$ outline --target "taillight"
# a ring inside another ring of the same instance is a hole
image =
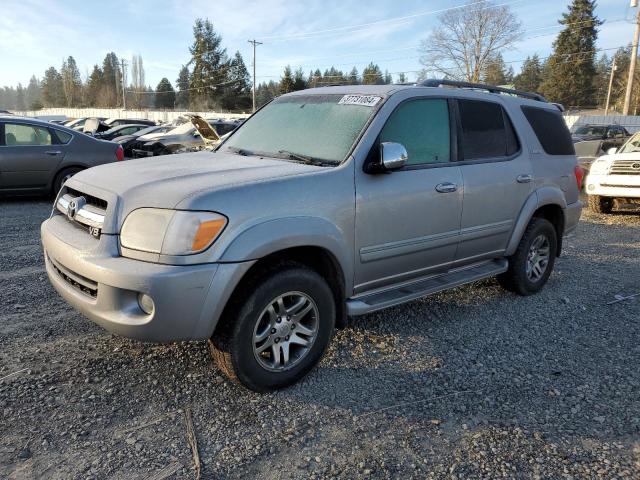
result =
[[[117,161],[123,161],[124,159],[124,151],[122,145],[118,145],[116,152],[116,157]]]
[[[574,171],[575,176],[577,185],[579,191],[582,189],[584,176],[585,172],[581,166],[575,166]]]

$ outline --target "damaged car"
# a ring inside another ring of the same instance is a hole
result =
[[[220,143],[221,138],[213,127],[203,118],[197,115],[187,115],[189,121],[158,137],[142,145],[138,148],[133,148],[133,157],[137,158],[195,151],[207,149],[211,149]]]
[[[161,136],[165,133],[176,128],[175,125],[160,125],[148,127],[131,134],[123,134],[112,139],[112,141],[120,144],[123,148],[125,157],[129,158],[133,157],[133,148],[139,148],[146,143],[156,138]]]

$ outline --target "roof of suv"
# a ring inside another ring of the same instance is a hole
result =
[[[464,92],[465,95],[469,95],[479,99],[484,98],[488,95],[497,96],[508,101],[512,101],[520,104],[533,105],[537,107],[563,111],[562,105],[548,102],[542,97],[537,94],[528,92],[517,92],[516,90],[504,89],[487,85],[487,89],[494,88],[503,92],[491,92],[483,89],[480,85],[476,88],[466,87],[462,85],[457,88],[445,85],[441,86],[427,86],[419,84],[394,84],[372,85],[348,85],[317,87],[288,93],[286,96],[306,95],[339,94],[347,95],[351,94],[378,95],[387,97],[401,90],[414,89],[427,89],[431,91],[438,90],[444,94]],[[539,100],[533,97],[539,96]],[[514,91],[514,95],[509,93]]]

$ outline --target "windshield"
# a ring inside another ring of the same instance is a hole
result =
[[[225,148],[238,152],[299,160],[303,157],[337,165],[345,159],[355,141],[374,111],[374,106],[382,99],[378,96],[337,94],[339,95],[299,95],[280,97],[259,111],[239,128],[225,144]]]
[[[588,126],[582,126],[576,129],[575,134],[580,135],[589,135],[604,136],[606,127],[602,126],[592,126],[586,125]]]
[[[640,152],[640,133],[636,133],[625,143],[617,153],[633,153]]]

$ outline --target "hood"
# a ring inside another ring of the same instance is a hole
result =
[[[614,154],[604,155],[598,158],[598,160],[605,160],[611,162],[617,160],[636,160],[640,163],[640,152],[634,152],[630,153],[618,153]]]
[[[220,137],[217,133],[205,119],[197,115],[191,115],[190,120],[200,135],[205,141],[205,143],[212,142],[220,142]]]
[[[306,165],[281,160],[256,157],[247,157],[230,153],[204,152],[180,154],[117,162],[106,164],[81,171],[66,182],[70,187],[85,193],[102,192],[110,203],[118,197],[120,213],[143,207],[174,208],[178,203],[186,198],[201,193],[244,185],[324,170],[325,167]]]

